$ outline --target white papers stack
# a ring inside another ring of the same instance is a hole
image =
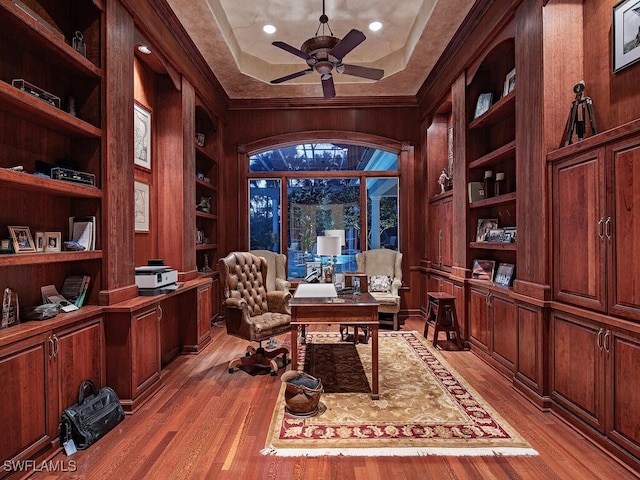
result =
[[[308,284],[304,283],[298,285],[294,295],[295,298],[307,298],[330,297],[337,297],[337,292],[333,283],[324,283]]]
[[[85,217],[69,217],[69,240],[77,242],[88,250],[95,250],[96,224],[96,220],[95,216],[87,216]]]

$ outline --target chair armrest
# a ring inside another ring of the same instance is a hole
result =
[[[290,282],[286,280],[278,278],[277,277],[275,281],[276,283],[276,290],[281,291],[288,291],[290,287]]]
[[[288,291],[272,291],[267,293],[267,300],[270,312],[280,313],[287,314],[291,314],[289,303],[292,297],[291,293]]]
[[[392,282],[391,288],[391,292],[392,294],[397,296],[399,288],[401,288],[402,284],[401,280],[397,279],[399,278],[394,278]]]
[[[243,311],[247,309],[247,303],[244,299],[238,298],[226,298],[225,303],[226,307],[231,308],[239,309]]]

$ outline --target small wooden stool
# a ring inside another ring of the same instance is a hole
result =
[[[428,312],[424,332],[424,337],[427,338],[429,324],[433,322],[434,324],[433,347],[437,346],[438,336],[440,332],[446,332],[448,341],[451,341],[450,333],[455,333],[456,344],[459,350],[463,349],[459,328],[455,304],[455,296],[441,292],[427,292],[428,298]]]

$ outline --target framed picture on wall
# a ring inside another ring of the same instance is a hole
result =
[[[640,0],[625,0],[616,4],[613,8],[613,23],[612,27],[613,43],[613,72],[615,73],[640,60]]]
[[[151,169],[151,131],[152,133],[151,112],[147,108],[136,102],[134,105],[134,165],[149,170]]]
[[[134,206],[135,228],[135,232],[145,233],[149,232],[149,221],[150,213],[149,215],[150,201],[150,185],[136,180],[134,183]]]

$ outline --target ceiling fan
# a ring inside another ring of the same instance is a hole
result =
[[[273,41],[273,45],[304,59],[310,68],[272,80],[270,83],[275,84],[281,83],[317,71],[321,76],[322,85],[325,100],[335,96],[335,88],[332,73],[335,69],[338,73],[376,80],[382,79],[384,70],[342,63],[343,57],[355,48],[367,38],[361,31],[353,29],[341,39],[334,36],[328,24],[329,20],[325,13],[325,1],[323,0],[323,11],[319,19],[320,23],[316,32],[315,36],[305,41],[299,49],[280,41]],[[325,24],[329,31],[330,35],[324,35]],[[322,36],[318,34],[322,26]]]

